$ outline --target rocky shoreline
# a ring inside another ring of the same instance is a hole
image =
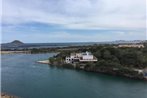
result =
[[[119,76],[126,77],[132,79],[142,80],[146,80],[147,82],[147,78],[145,78],[143,74],[138,74],[138,73],[134,71],[130,71],[130,73],[128,73],[124,71],[120,70],[116,70],[104,68],[100,69],[102,68],[99,68],[95,69],[82,69],[89,72],[93,72],[106,74],[110,75]]]
[[[96,69],[92,68],[86,68],[82,67],[84,68],[77,66],[72,68],[78,70],[83,70],[88,72],[101,73],[110,75],[119,76],[126,77],[131,79],[146,80],[147,82],[147,78],[145,78],[143,74],[138,74],[138,72],[131,70],[133,71],[123,70],[116,70],[112,68],[94,68]],[[64,68],[66,67],[65,65]]]
[[[2,92],[1,94],[1,98],[21,98],[13,95],[12,95]]]
[[[60,67],[65,68],[77,70],[83,70],[88,72],[101,73],[110,75],[119,76],[126,77],[132,79],[143,80],[147,81],[147,78],[144,77],[143,73],[138,73],[138,71],[134,71],[133,69],[131,70],[126,69],[118,70],[115,68],[108,68],[104,67],[98,68],[83,67],[79,65],[75,65],[63,63],[60,63],[60,64],[56,62],[52,62],[52,64],[48,59],[48,63],[47,60],[45,60],[37,63],[46,64],[50,64],[52,66]]]

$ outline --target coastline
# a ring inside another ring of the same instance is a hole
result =
[[[13,54],[26,53],[30,53],[30,51],[24,51],[20,50],[22,51],[0,51],[1,54]]]
[[[21,98],[13,95],[12,95],[2,92],[1,93],[1,98]]]
[[[141,73],[141,74],[137,73],[139,72],[135,70],[134,69],[130,70],[128,70],[128,68],[121,70],[117,70],[114,68],[104,68],[106,67],[100,68],[94,68],[96,69],[92,68],[88,68],[82,67],[79,65],[76,66],[76,65],[61,63],[59,64],[55,62],[52,62],[52,63],[48,60],[43,60],[41,61],[37,61],[37,63],[44,64],[48,64],[58,67],[66,68],[76,70],[81,70],[89,72],[100,73],[110,75],[116,76],[120,76],[132,79],[143,80],[147,81],[147,77],[143,77],[145,76]]]

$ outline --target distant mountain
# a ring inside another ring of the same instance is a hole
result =
[[[24,43],[18,40],[13,40],[15,41],[11,41],[13,42],[1,44],[1,48],[3,49],[8,48],[14,48],[19,47],[24,45]]]
[[[15,40],[7,44],[10,44],[16,46],[23,45],[24,43],[18,40]]]

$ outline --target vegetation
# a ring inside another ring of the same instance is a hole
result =
[[[56,62],[57,61],[60,63],[64,61],[65,57],[70,55],[70,53],[75,52],[80,52],[91,51],[94,55],[94,56],[98,58],[98,61],[96,63],[92,63],[90,64],[94,66],[92,67],[101,67],[120,68],[124,67],[129,68],[137,68],[141,69],[147,67],[147,46],[144,47],[146,48],[117,48],[112,45],[94,45],[96,46],[82,47],[81,47],[77,50],[73,51],[73,50],[60,51],[60,53],[53,58],[56,58]],[[87,66],[89,65],[87,64],[86,64]]]
[[[125,67],[136,68],[143,68],[147,67],[147,47],[143,48],[116,48],[110,45],[107,45],[103,46],[97,46],[91,47],[88,49],[79,49],[79,51],[90,51],[98,58],[98,62],[94,65],[97,67],[105,66],[106,67],[116,67],[120,68],[121,66]]]
[[[56,49],[52,48],[34,48],[32,49],[27,49],[31,52],[29,53],[34,53],[32,54],[37,53],[42,53],[55,52]]]
[[[65,58],[65,57],[70,55],[70,53],[77,52],[82,52],[89,51],[93,53],[93,55],[99,60],[96,62],[90,62],[80,63],[76,63],[76,69],[82,69],[88,71],[96,72],[100,72],[110,74],[124,76],[137,79],[144,79],[143,74],[138,74],[138,72],[133,69],[142,69],[147,67],[147,46],[146,46],[143,48],[118,48],[113,46],[115,45],[94,45],[96,46],[82,47],[78,48],[78,50],[72,51],[71,50],[61,51],[59,54],[52,58],[49,58],[51,63],[55,65],[64,67],[69,68],[75,68],[75,66],[71,64],[67,64],[64,62]],[[82,67],[83,66],[85,67]]]

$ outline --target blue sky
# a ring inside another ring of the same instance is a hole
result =
[[[48,42],[93,42],[102,41],[125,40],[146,40],[146,0],[3,0],[2,5],[2,43],[10,42],[16,39],[25,42],[29,43]]]

